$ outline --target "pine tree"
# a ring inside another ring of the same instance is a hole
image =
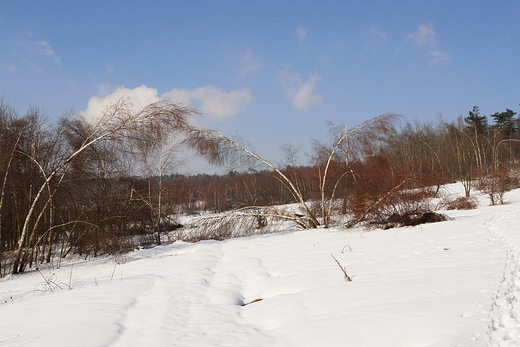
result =
[[[507,138],[512,139],[516,138],[517,132],[516,122],[514,118],[516,114],[515,112],[507,108],[505,112],[498,112],[490,116],[494,119],[495,125],[494,123],[493,127],[503,138]]]
[[[472,111],[469,111],[469,114],[464,120],[468,127],[469,128],[471,129],[476,133],[480,135],[486,135],[488,132],[488,125],[486,116],[480,116],[480,110],[478,106],[474,106]]]

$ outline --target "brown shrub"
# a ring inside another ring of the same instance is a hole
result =
[[[442,214],[429,210],[407,210],[400,212],[395,212],[391,214],[386,216],[382,216],[379,220],[371,222],[370,224],[377,226],[383,229],[388,229],[397,227],[410,226],[415,226],[420,224],[431,223],[446,221],[446,217]]]
[[[445,201],[441,202],[440,207],[444,208],[448,210],[465,210],[474,209],[478,207],[478,202],[476,198],[474,197],[467,197],[463,196],[465,197],[460,197],[453,199],[446,199]]]

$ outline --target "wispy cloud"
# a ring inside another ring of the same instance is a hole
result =
[[[106,72],[111,73],[112,73],[116,70],[112,67],[114,66],[110,63],[106,65]]]
[[[50,45],[45,41],[40,41],[36,43],[37,47],[37,52],[42,55],[47,56],[53,60],[57,63],[61,63],[60,58],[53,49],[51,49]]]
[[[297,28],[296,36],[298,40],[299,44],[303,44],[307,36],[307,32],[305,28],[302,26],[301,26]]]
[[[334,41],[333,46],[334,51],[341,51],[343,50],[345,46],[345,42],[341,39]]]
[[[386,33],[383,32],[379,30],[372,27],[372,28],[369,29],[369,33],[372,37],[376,37],[378,40],[383,41],[388,41]]]
[[[434,58],[430,61],[430,65],[440,64],[441,63],[445,63],[451,61],[451,58],[449,54],[445,52],[439,51],[431,51],[427,53]]]
[[[15,64],[11,63],[11,64],[6,65],[1,68],[6,71],[13,72],[11,73],[17,72],[18,69],[17,68]]]
[[[441,51],[439,48],[439,44],[436,33],[433,27],[433,23],[429,23],[425,24],[419,25],[417,30],[412,33],[408,35],[401,46],[401,48],[407,44],[411,44],[419,48],[424,48],[428,50],[427,54],[433,57],[431,61],[430,60],[430,65],[434,65],[444,63],[451,61],[450,55],[446,52]]]
[[[282,87],[283,90],[286,95],[291,101],[294,107],[298,110],[305,110],[315,105],[321,104],[322,98],[323,97],[315,92],[316,84],[322,78],[316,74],[310,76],[308,81],[303,81],[301,77],[298,73],[285,69],[278,74],[276,79]]]
[[[418,29],[412,33],[407,36],[404,43],[405,44],[409,42],[413,42],[417,46],[421,47],[425,46],[432,49],[436,47],[438,44],[435,31],[434,31],[432,22],[427,24],[419,25]]]
[[[98,83],[95,85],[98,91],[98,95],[101,96],[105,96],[109,94],[110,94],[113,89],[113,87],[109,85],[111,84],[102,83]]]
[[[60,57],[51,47],[48,42],[41,40],[38,41],[33,38],[33,32],[29,32],[20,37],[16,37],[14,42],[15,44],[9,47],[9,52],[6,56],[7,60],[5,65],[0,69],[13,73],[22,72],[28,72],[40,75],[44,73],[50,66],[46,63],[50,61],[57,64],[61,67],[61,61]]]
[[[239,77],[244,77],[248,75],[252,74],[258,70],[262,67],[262,65],[255,57],[252,51],[248,50],[242,54],[238,54],[238,60],[240,64],[240,70]]]
[[[375,28],[371,27],[368,31],[366,35],[364,46],[365,51],[366,50],[371,49],[376,49],[381,46],[387,42],[388,42],[387,34]]]

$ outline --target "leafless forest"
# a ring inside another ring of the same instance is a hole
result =
[[[191,120],[197,113],[195,109],[165,101],[155,103],[135,112],[127,100],[120,100],[94,120],[85,120],[78,114],[67,114],[57,121],[49,121],[37,107],[20,116],[7,102],[0,102],[0,276],[15,274],[48,263],[58,267],[61,259],[70,256],[91,257],[120,254],[141,246],[153,246],[166,241],[173,230],[184,230],[178,217],[185,214],[198,215],[189,232],[179,232],[170,237],[170,241],[180,238],[185,240],[218,239],[260,233],[275,221],[290,221],[301,228],[327,227],[340,224],[347,228],[361,224],[387,228],[443,218],[424,202],[424,198],[437,196],[441,185],[457,181],[464,185],[466,198],[443,202],[445,208],[473,208],[475,203],[471,196],[474,190],[484,191],[489,196],[491,205],[503,203],[503,193],[519,185],[520,119],[509,109],[485,117],[476,106],[467,115],[452,122],[437,121],[430,123],[408,122],[399,115],[383,115],[359,125],[330,124],[330,134],[314,134],[318,139],[312,139],[312,152],[300,157],[312,158],[304,165],[298,164],[296,149],[286,144],[280,149],[287,159],[282,163],[272,163],[252,152],[243,142],[208,129],[195,128]],[[178,146],[184,146],[214,164],[238,168],[223,175],[181,175],[176,173]],[[284,209],[279,206],[296,203],[297,209]]]

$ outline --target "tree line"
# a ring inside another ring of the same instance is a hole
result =
[[[404,122],[399,115],[383,115],[353,127],[332,124],[329,139],[314,140],[309,162],[299,166],[292,160],[276,165],[258,156],[240,141],[211,130],[194,127],[192,119],[199,113],[192,108],[162,100],[136,111],[129,100],[122,99],[109,107],[96,119],[85,119],[79,114],[67,114],[56,121],[48,121],[40,109],[32,108],[22,117],[4,101],[0,102],[0,276],[19,273],[46,263],[58,264],[60,260],[70,255],[89,257],[126,252],[140,246],[156,245],[168,240],[172,230],[183,230],[178,218],[182,214],[200,214],[190,231],[176,235],[191,241],[207,238],[221,239],[260,232],[276,221],[291,221],[301,228],[326,227],[340,223],[348,228],[363,222],[383,225],[400,213],[426,208],[419,203],[427,196],[435,196],[443,184],[460,180],[465,188],[466,198],[458,202],[460,207],[471,205],[471,192],[475,189],[486,191],[492,204],[503,203],[503,193],[519,184],[517,172],[520,152],[520,120],[511,109],[490,115],[492,123],[475,107],[465,116],[449,123],[441,120],[434,123]],[[255,161],[258,165],[246,170],[232,171],[224,175],[177,175],[178,146],[187,146],[213,164],[240,167]],[[280,205],[297,203],[298,209],[283,209]],[[288,158],[296,154],[287,145],[284,149]],[[218,212],[208,217],[204,212]]]
[[[493,124],[488,124],[487,117],[480,114],[479,108],[475,106],[466,117],[461,117],[451,122],[440,120],[436,122],[402,122],[402,117],[395,115],[383,115],[350,129],[344,125],[331,125],[331,136],[323,141],[314,140],[309,165],[299,166],[288,164],[273,169],[273,164],[263,161],[265,169],[214,177],[209,176],[195,184],[199,202],[206,209],[213,212],[232,211],[226,215],[230,224],[243,217],[250,217],[249,229],[254,228],[259,207],[293,203],[300,203],[300,211],[288,217],[286,211],[279,212],[270,207],[262,211],[268,216],[300,221],[302,227],[329,226],[333,217],[337,220],[347,219],[343,224],[350,227],[362,222],[381,222],[396,214],[404,214],[429,207],[420,205],[424,198],[437,196],[443,184],[459,181],[464,185],[465,197],[457,201],[460,207],[472,205],[471,193],[475,188],[487,193],[492,204],[503,203],[503,193],[518,184],[519,134],[520,120],[511,109],[490,115]],[[247,153],[241,144],[205,129],[194,136],[195,142],[204,147],[198,152],[210,160],[235,163],[241,159],[244,163],[255,153]],[[223,220],[218,216],[205,219],[201,226],[206,229],[215,226],[222,228]],[[231,149],[238,150],[238,157]],[[253,205],[256,210],[247,209]]]

